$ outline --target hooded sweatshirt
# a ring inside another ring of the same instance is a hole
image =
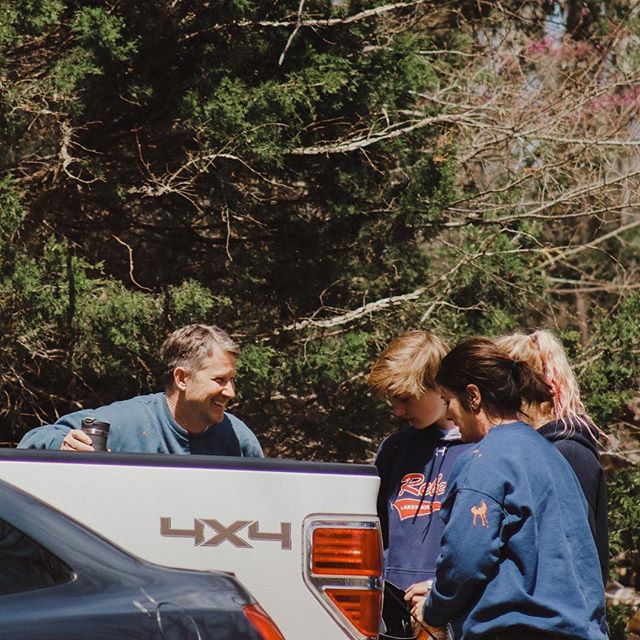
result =
[[[385,555],[385,579],[404,590],[413,583],[434,578],[436,560],[440,552],[440,540],[443,529],[443,522],[437,515],[448,486],[449,474],[457,457],[470,446],[461,443],[458,430],[443,431],[433,425],[423,429],[416,429],[408,426],[386,438],[380,445],[375,462],[381,479],[381,484],[378,497],[378,514],[381,521]]]
[[[580,419],[548,422],[537,431],[555,445],[560,452],[569,463],[576,475],[588,504],[589,523],[595,542],[598,553],[604,586],[607,582],[609,573],[609,542],[607,512],[607,496],[604,472],[600,464],[597,442],[588,426],[589,422],[585,416],[585,423]]]
[[[424,620],[430,625],[442,626],[449,621],[462,626],[463,639],[490,638],[507,631],[512,635],[540,632],[559,639],[586,640],[607,640],[605,601],[598,557],[587,519],[587,504],[575,475],[559,451],[532,427],[521,421],[493,427],[486,436],[460,457],[451,474],[449,491],[441,511],[445,526],[435,582],[423,609]]]

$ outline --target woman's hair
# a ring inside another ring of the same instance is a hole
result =
[[[393,340],[385,349],[374,364],[367,378],[368,384],[376,394],[392,396],[419,396],[427,389],[436,389],[435,377],[439,366],[448,349],[444,342],[434,334],[424,331],[412,330]]]
[[[171,333],[164,342],[161,349],[161,355],[164,365],[164,382],[167,389],[173,384],[173,372],[176,367],[183,367],[191,371],[197,371],[201,369],[207,359],[213,356],[215,350],[236,355],[240,354],[240,349],[236,342],[232,340],[228,334],[221,329],[212,325],[192,324],[180,328]]]
[[[552,332],[545,330],[538,330],[528,334],[516,332],[497,339],[496,343],[505,349],[513,358],[527,363],[543,376],[552,389],[553,395],[552,403],[538,407],[531,407],[527,410],[538,414],[539,421],[547,422],[554,420],[561,422],[566,426],[576,422],[590,430],[599,431],[586,416],[586,412],[580,396],[580,391],[577,379],[561,343]]]
[[[501,417],[519,412],[523,402],[538,403],[550,401],[553,397],[551,388],[541,375],[525,362],[512,359],[507,352],[490,339],[482,337],[471,337],[460,341],[445,357],[442,361],[436,377],[436,382],[457,395],[464,410],[470,411],[471,407],[467,393],[467,386],[473,384],[480,390],[482,407],[490,416]]]

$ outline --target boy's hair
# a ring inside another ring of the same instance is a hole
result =
[[[164,366],[164,383],[167,390],[173,383],[173,373],[176,367],[183,367],[191,371],[197,371],[202,368],[206,359],[211,357],[216,349],[226,353],[230,353],[237,356],[241,352],[238,344],[223,330],[213,325],[193,324],[179,328],[170,334],[161,347],[161,355]]]
[[[435,389],[437,385],[435,380],[437,371],[441,361],[448,351],[446,344],[437,336],[426,331],[412,330],[393,340],[385,349],[374,364],[367,378],[368,384],[375,393],[382,396],[419,396],[427,389]]]

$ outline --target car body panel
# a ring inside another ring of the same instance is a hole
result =
[[[233,576],[225,573],[171,569],[138,559],[41,501],[0,480],[0,516],[3,521],[0,533],[9,531],[8,523],[14,530],[0,538],[0,637],[15,640],[83,640],[102,638],[114,638],[130,640],[164,640],[183,638],[193,639],[214,637],[221,640],[260,640],[244,614],[241,606],[256,602]],[[21,564],[44,576],[40,580],[49,584],[40,588],[29,588],[30,584],[22,584],[18,570]],[[50,554],[62,562],[63,568],[47,572],[53,563]],[[49,573],[61,582],[53,585]],[[6,593],[12,589],[21,589],[15,593]]]

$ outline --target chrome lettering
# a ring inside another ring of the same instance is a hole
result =
[[[248,532],[248,536],[250,540],[266,540],[281,541],[281,549],[292,549],[291,534],[291,523],[285,522],[280,523],[280,533],[275,533],[259,532],[259,523],[256,521],[250,525]]]
[[[226,542],[237,548],[255,548],[241,536],[240,532],[247,527],[246,537],[252,541],[279,541],[281,549],[288,550],[292,549],[291,522],[280,522],[280,532],[268,532],[260,530],[260,523],[256,521],[236,521],[226,526],[216,519],[208,518],[193,518],[193,528],[179,528],[173,527],[171,517],[160,517],[160,535],[164,537],[181,537],[194,539],[194,546],[214,547]],[[214,534],[206,540],[205,529],[213,530]]]
[[[234,534],[250,524],[250,521],[236,521],[227,527],[223,526],[220,522],[214,519],[204,519],[201,521],[218,533],[202,544],[205,546],[217,546],[226,540],[234,546],[240,548],[251,548],[250,544]]]

